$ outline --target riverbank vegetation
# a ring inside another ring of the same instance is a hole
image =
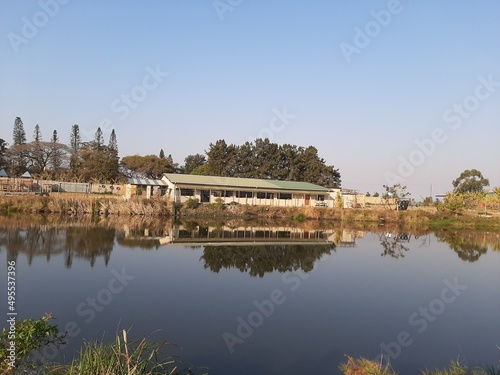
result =
[[[356,209],[331,208],[313,207],[286,207],[264,206],[234,205],[215,204],[192,205],[187,204],[179,209],[181,219],[195,221],[201,219],[219,219],[226,220],[236,218],[242,218],[246,220],[257,220],[302,222],[309,221],[331,221],[349,224],[371,223],[384,224],[390,223],[410,226],[414,228],[421,227],[433,229],[454,228],[500,229],[500,212],[491,210],[485,215],[483,210],[475,209],[470,209],[458,215],[436,207],[413,207],[405,211],[400,211],[385,209],[381,207],[360,208]]]
[[[34,196],[0,196],[0,214],[47,214],[117,216],[177,217],[185,221],[215,220],[222,221],[238,220],[253,221],[265,221],[269,223],[282,222],[298,223],[312,221],[339,222],[351,225],[369,224],[386,225],[390,223],[418,228],[441,229],[500,229],[500,212],[488,206],[486,210],[478,204],[458,212],[438,206],[422,207],[412,207],[405,211],[390,210],[378,207],[346,209],[340,208],[257,206],[215,203],[209,204],[192,204],[188,202],[182,206],[176,206],[169,200],[157,198],[146,199],[137,197],[125,201],[121,196],[90,194],[68,194],[54,194],[48,197]]]
[[[84,343],[76,358],[68,364],[50,363],[34,363],[29,356],[33,350],[39,350],[51,344],[57,348],[65,344],[65,334],[60,334],[57,325],[50,324],[52,319],[51,315],[47,315],[37,320],[30,318],[16,322],[14,330],[3,330],[0,336],[0,374],[5,375],[20,373],[35,373],[39,375],[82,375],[86,374],[141,375],[208,374],[206,370],[200,371],[190,366],[182,365],[165,352],[166,342],[156,343],[146,338],[136,341],[128,340],[128,332],[124,330],[116,336],[115,341],[108,344],[93,342]],[[389,366],[376,361],[363,358],[357,359],[347,356],[347,361],[339,366],[340,371],[345,375],[397,375],[398,373]],[[452,362],[448,369],[422,370],[420,375],[500,375],[500,368],[490,367],[481,367],[471,368],[457,360]],[[11,350],[11,339],[9,335],[16,332],[15,350]]]
[[[344,375],[397,375],[399,374],[388,365],[384,365],[379,362],[362,358],[356,359],[348,356],[347,361],[339,366],[339,368]],[[490,367],[489,368],[479,367],[471,368],[457,360],[458,361],[452,361],[449,367],[444,369],[423,370],[419,373],[422,375],[496,375],[500,374],[500,368]]]
[[[37,320],[31,318],[22,320],[15,323],[15,327],[8,330],[4,329],[0,337],[0,374],[5,375],[25,373],[26,374],[49,375],[95,375],[99,374],[126,375],[162,375],[203,374],[174,359],[165,351],[169,344],[165,342],[159,343],[154,342],[147,338],[136,341],[128,340],[128,331],[124,330],[116,336],[114,342],[107,344],[99,342],[85,342],[79,351],[77,357],[68,364],[63,364],[47,362],[43,363],[34,362],[30,356],[33,351],[37,351],[49,346],[56,348],[62,348],[66,343],[66,335],[60,333],[58,326],[51,324],[52,316],[48,314]],[[10,346],[13,338],[15,334],[14,346]]]
[[[69,194],[55,195],[55,194],[48,197],[36,196],[0,196],[0,214],[25,213],[51,213],[75,215],[82,215],[86,214],[95,215],[135,215],[168,217],[172,215],[173,211],[173,206],[170,201],[163,199],[146,199],[138,197],[134,197],[130,200],[126,200],[119,196],[91,194]]]

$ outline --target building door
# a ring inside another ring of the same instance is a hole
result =
[[[201,203],[209,203],[210,201],[210,191],[208,190],[202,190],[201,193]]]
[[[308,194],[306,194],[305,197],[305,205],[308,206],[310,205],[310,200],[311,196]]]

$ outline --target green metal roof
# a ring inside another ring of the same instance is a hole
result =
[[[279,190],[315,191],[322,192],[328,192],[329,189],[312,183],[291,181],[269,180],[262,179],[240,178],[230,177],[208,176],[177,174],[168,173],[163,175],[174,184],[181,184],[202,185],[235,188],[260,189]]]

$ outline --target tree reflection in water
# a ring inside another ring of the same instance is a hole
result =
[[[64,263],[68,268],[72,266],[74,257],[87,259],[92,267],[100,256],[108,264],[115,243],[136,249],[159,249],[164,239],[175,232],[171,222],[135,220],[131,218],[113,218],[99,219],[99,223],[90,218],[10,216],[0,218],[0,252],[6,249],[8,260],[15,260],[20,253],[26,255],[30,265],[35,257],[44,257],[49,261],[53,255],[64,256]],[[230,227],[219,230],[196,226],[186,239],[179,237],[181,241],[187,240],[191,243],[199,240],[208,241],[243,241],[241,245],[227,244],[214,245],[206,244],[202,257],[205,268],[215,272],[225,269],[235,269],[249,274],[254,277],[262,277],[267,273],[301,270],[307,272],[312,270],[315,262],[335,249],[335,242],[339,247],[355,244],[355,236],[346,228],[339,229],[329,228],[274,227],[270,226],[250,227],[245,223],[244,231]],[[447,244],[463,261],[475,262],[489,250],[500,251],[500,233],[475,230],[441,230],[434,233],[438,240]],[[381,256],[397,259],[404,258],[411,248],[412,234],[419,235],[428,234],[427,239],[432,238],[427,230],[416,232],[402,228],[386,228],[369,228],[367,230],[378,234],[382,250]],[[299,243],[280,243],[283,239],[281,234],[287,234],[285,240],[304,241]],[[330,243],[316,243],[317,239],[333,241]],[[184,231],[192,228],[184,226]]]
[[[469,262],[476,262],[481,256],[487,252],[489,247],[496,251],[500,250],[500,235],[497,233],[491,233],[479,231],[440,231],[435,234],[439,241],[447,243],[450,248],[457,253],[460,259]]]
[[[257,276],[262,277],[267,273],[271,273],[276,271],[281,273],[299,270],[306,272],[312,271],[315,263],[324,255],[330,254],[335,248],[335,244],[283,244],[267,245],[255,245],[205,246],[201,260],[203,260],[205,268],[217,273],[222,269],[229,269],[234,268],[253,277]]]
[[[463,230],[450,231],[448,230],[443,230],[434,233],[438,241],[446,243],[459,257],[462,261],[473,262],[478,260],[482,255],[486,254],[489,248],[495,251],[500,251],[500,233],[479,231]],[[412,235],[407,233],[389,233],[380,234],[380,242],[383,249],[381,256],[389,256],[396,259],[403,258],[410,249],[409,245]],[[417,239],[416,235],[414,238]]]
[[[409,251],[409,246],[405,245],[410,242],[411,234],[405,233],[396,234],[390,233],[383,233],[380,237],[380,242],[383,248],[382,256],[389,256],[396,259],[401,258],[405,256],[405,252]]]
[[[48,260],[54,255],[65,254],[65,266],[70,268],[72,264],[74,256],[90,260],[91,267],[95,264],[97,258],[102,256],[106,265],[108,264],[111,252],[113,250],[115,235],[115,229],[96,226],[76,226],[60,227],[41,225],[35,225],[33,226],[23,226],[15,228],[0,229],[0,249],[4,247],[7,251],[9,259],[16,259],[19,254],[25,254],[28,258],[28,262],[31,266],[34,257],[43,256]]]

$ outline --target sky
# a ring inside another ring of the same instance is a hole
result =
[[[99,125],[107,140],[112,129],[116,130],[120,156],[158,154],[161,148],[181,165],[188,154],[202,153],[219,138],[237,144],[265,136],[275,143],[317,147],[320,157],[340,170],[343,187],[366,192],[383,192],[383,184],[403,183],[415,198],[452,191],[452,181],[467,169],[479,169],[493,186],[500,186],[499,159],[500,111],[500,1],[428,0],[353,1],[227,0],[204,1],[182,0],[120,1],[43,0],[35,1],[3,0],[0,4],[0,137],[11,143],[14,118],[21,117],[29,139],[37,123],[47,140],[56,129],[62,142],[68,142],[71,125],[79,124],[84,140],[90,140]]]

